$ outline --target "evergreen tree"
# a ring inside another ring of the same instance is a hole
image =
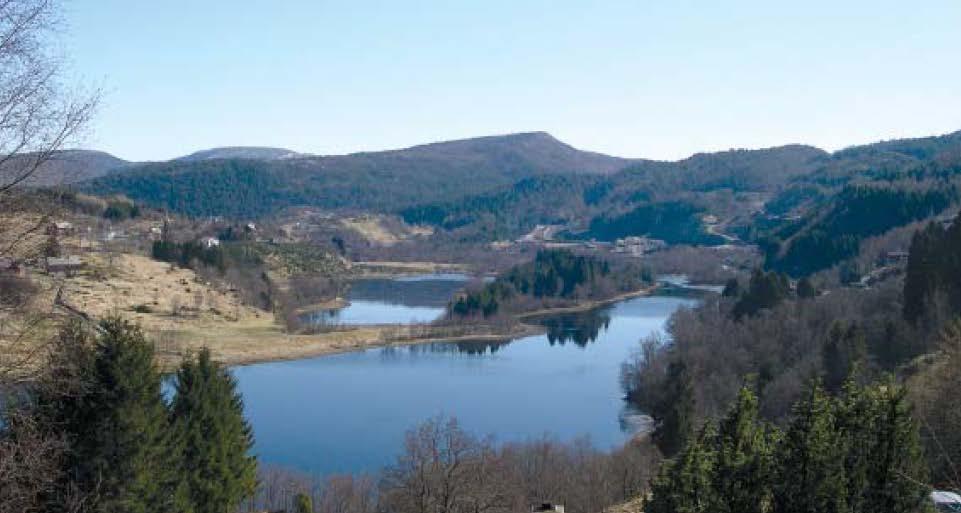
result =
[[[846,503],[850,511],[855,512],[865,511],[867,483],[871,454],[874,449],[878,418],[877,404],[863,386],[858,386],[852,374],[844,383],[843,392],[836,402],[836,427],[842,439],[845,471]]]
[[[38,403],[46,418],[63,429],[71,448],[66,474],[71,486],[92,498],[91,511],[108,513],[188,512],[175,471],[177,463],[167,423],[168,413],[161,395],[159,374],[154,365],[154,352],[139,328],[116,317],[100,322],[100,333],[88,358],[78,354],[81,364],[73,369],[82,384],[74,393],[66,396],[40,397]],[[75,325],[67,335],[77,341],[86,338]]]
[[[197,513],[228,513],[234,511],[242,500],[252,494],[256,485],[256,459],[249,454],[253,444],[252,431],[243,416],[242,396],[236,391],[236,381],[228,371],[212,361],[209,350],[203,349],[196,359],[186,358],[177,373],[176,392],[172,407],[173,425],[182,448],[181,469],[187,494]]]
[[[654,441],[665,456],[670,457],[678,453],[690,439],[693,432],[694,400],[693,385],[686,364],[681,360],[669,363],[667,378],[667,395],[661,399],[652,413],[658,423],[652,435]]]
[[[311,497],[309,495],[302,493],[298,493],[295,497],[294,513],[313,513],[313,505]]]
[[[722,297],[730,297],[734,298],[738,297],[741,293],[741,289],[739,281],[736,277],[731,277],[733,278],[728,279],[722,291]]]
[[[805,398],[795,406],[794,417],[777,451],[778,469],[772,495],[773,513],[844,513],[849,511],[846,499],[846,484],[842,440],[836,429],[833,402],[817,384],[811,386]]]
[[[925,499],[927,470],[923,458],[920,441],[918,424],[911,414],[911,407],[906,397],[906,389],[890,379],[873,390],[878,412],[873,446],[866,465],[867,473],[864,511],[881,511],[893,513],[906,513],[917,511]]]
[[[771,474],[773,466],[771,437],[766,426],[758,420],[758,399],[747,387],[741,389],[736,402],[727,415],[719,424],[715,448],[716,452],[713,481],[715,503],[711,510],[720,513],[764,513],[770,501]]]
[[[825,389],[831,393],[836,393],[840,391],[845,381],[859,363],[866,359],[867,351],[863,331],[854,323],[847,325],[840,321],[836,321],[831,327],[828,338],[822,349],[822,362],[825,370],[824,383]]]
[[[754,270],[747,290],[735,305],[732,313],[735,319],[740,319],[745,316],[752,316],[764,309],[773,308],[782,302],[789,294],[789,283],[786,275],[773,272],[766,273],[759,269]]]
[[[946,235],[943,229],[938,223],[930,223],[927,227],[915,233],[912,239],[905,274],[903,294],[903,310],[904,318],[913,323],[921,317],[933,292],[938,286],[940,267],[938,261],[938,249]]]
[[[645,502],[643,510],[647,513],[706,513],[712,511],[712,505],[718,503],[714,496],[713,481],[715,454],[712,446],[717,433],[710,423],[701,430],[698,436],[685,446],[675,459],[664,464],[659,473],[651,483],[651,494]]]
[[[809,278],[803,276],[797,283],[797,295],[799,298],[806,299],[813,298],[817,296],[817,291]]]

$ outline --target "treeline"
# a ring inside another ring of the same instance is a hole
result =
[[[743,388],[729,412],[716,423],[708,422],[695,433],[691,431],[677,457],[663,466],[644,505],[646,513],[707,512],[755,513],[831,513],[866,512],[909,513],[927,509],[927,473],[919,439],[918,422],[912,415],[905,388],[889,380],[869,387],[862,387],[849,380],[838,397],[830,397],[818,385],[810,386],[793,410],[792,418],[783,430],[762,420],[759,415],[757,399],[748,388]]]
[[[609,262],[592,256],[578,255],[568,250],[540,250],[532,262],[515,266],[491,282],[478,289],[465,292],[455,299],[449,307],[450,314],[458,318],[487,317],[515,312],[584,299],[603,299],[617,293],[636,289],[651,279],[650,274],[631,266],[613,271]]]
[[[563,176],[552,175],[525,178],[501,190],[469,197],[453,202],[422,204],[402,209],[399,214],[408,223],[429,225],[453,232],[453,236],[462,241],[511,240],[541,224],[560,224],[572,221],[586,212],[585,200],[581,198],[582,190],[585,194],[598,179],[590,176]]]
[[[767,267],[796,276],[805,276],[831,267],[858,254],[860,244],[865,238],[883,233],[893,228],[933,216],[943,211],[957,199],[957,190],[953,185],[942,184],[924,189],[898,187],[883,185],[861,185],[847,186],[833,199],[826,211],[818,215],[810,215],[806,221],[795,221],[758,240],[765,253]]]
[[[121,194],[154,207],[189,216],[224,216],[238,219],[255,217],[272,213],[287,205],[306,203],[302,192],[279,179],[275,174],[277,165],[266,162],[239,160],[217,160],[144,164],[139,168],[94,179],[77,186],[82,190],[98,194]]]
[[[183,268],[194,268],[199,263],[216,269],[223,273],[227,267],[224,251],[219,245],[207,247],[199,241],[174,242],[167,240],[157,240],[152,243],[151,256],[156,260],[173,263]]]
[[[67,324],[52,344],[49,366],[38,380],[8,398],[0,423],[0,511],[179,512],[234,512],[244,498],[253,495],[256,484],[256,461],[250,454],[254,438],[243,416],[242,402],[230,373],[212,361],[207,350],[183,362],[173,380],[175,392],[169,404],[164,400],[160,374],[154,362],[154,350],[138,327],[116,318],[102,321],[92,330],[77,322]]]
[[[586,438],[564,443],[548,437],[525,442],[496,444],[489,439],[469,433],[453,418],[432,418],[408,431],[401,451],[395,462],[374,476],[337,476],[321,479],[276,468],[266,468],[260,478],[261,486],[252,504],[254,510],[330,513],[438,513],[513,513],[547,501],[563,505],[571,512],[599,512],[608,507],[644,495],[661,460],[656,448],[645,442],[632,443],[610,452],[599,451]]]
[[[107,206],[103,213],[103,217],[115,221],[122,221],[128,219],[133,219],[139,217],[141,213],[140,207],[135,203],[131,201],[123,199],[116,199],[107,201]]]
[[[911,243],[909,257],[905,273],[904,298],[904,317],[913,323],[923,321],[936,324],[946,316],[952,317],[961,313],[961,261],[958,257],[961,253],[961,223],[956,219],[947,229],[940,223],[932,222],[925,228],[915,233]]]
[[[946,235],[952,231],[931,227],[917,235],[911,256],[915,269],[902,285],[899,280],[887,280],[869,289],[840,288],[819,293],[810,281],[799,281],[793,291],[783,274],[756,271],[747,287],[732,281],[721,297],[707,299],[701,306],[676,312],[667,325],[669,339],[653,337],[645,341],[638,355],[624,367],[623,384],[629,400],[655,418],[654,438],[665,453],[672,454],[682,445],[685,425],[696,425],[723,415],[725,406],[734,400],[745,377],[753,377],[761,418],[785,426],[791,418],[790,405],[803,397],[806,382],[816,376],[829,394],[841,394],[844,381],[856,369],[865,380],[877,379],[892,371],[909,384],[922,425],[922,442],[934,482],[957,482],[957,476],[945,462],[961,460],[961,432],[947,420],[944,405],[952,401],[949,387],[961,387],[958,341],[944,331],[954,325],[948,321],[961,315],[961,304],[947,300],[957,283],[941,272],[950,267],[956,251]]]
[[[671,244],[716,245],[725,243],[722,237],[705,232],[701,218],[702,209],[688,202],[671,201],[659,203],[645,203],[624,214],[612,217],[596,217],[591,220],[588,231],[579,237],[609,241],[629,236],[645,236],[666,241]]]

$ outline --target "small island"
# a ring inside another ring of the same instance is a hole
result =
[[[516,327],[520,319],[541,314],[582,311],[650,292],[654,286],[653,276],[649,270],[634,263],[613,262],[590,255],[579,255],[567,249],[546,249],[538,252],[534,260],[514,267],[490,282],[468,288],[451,301],[445,322],[510,326]]]

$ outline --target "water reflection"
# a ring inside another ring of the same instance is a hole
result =
[[[547,328],[547,339],[551,346],[556,344],[563,345],[570,341],[582,348],[597,340],[600,333],[607,330],[611,321],[610,308],[603,308],[595,310],[551,316],[542,319],[538,322]]]
[[[677,309],[697,303],[696,297],[667,290],[650,297],[636,298],[593,311],[558,315],[527,320],[544,326],[547,332],[510,341],[473,340],[375,349],[301,360],[273,362],[234,368],[256,439],[256,451],[262,462],[292,466],[316,474],[375,471],[394,459],[403,444],[405,429],[439,413],[456,416],[469,431],[480,434],[494,433],[500,441],[521,441],[550,432],[562,441],[586,435],[600,448],[614,447],[645,428],[650,419],[625,404],[619,380],[621,365],[636,350],[639,339],[663,328],[666,318]],[[369,320],[393,319],[398,307],[373,300],[380,310],[369,312]],[[359,284],[356,294],[393,290],[386,284]]]
[[[441,354],[460,354],[474,356],[492,355],[496,353],[501,349],[511,344],[513,340],[461,340],[449,342],[443,342],[412,345],[407,348],[409,353],[414,354],[422,354],[426,353]]]
[[[392,279],[367,279],[357,280],[352,283],[347,294],[348,306],[339,309],[317,310],[306,313],[301,317],[302,322],[313,325],[408,324],[430,322],[442,315],[451,296],[458,290],[462,288],[469,277],[461,274],[444,273],[412,276]]]

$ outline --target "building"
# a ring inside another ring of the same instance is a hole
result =
[[[200,243],[207,249],[211,249],[215,247],[220,247],[220,240],[214,237],[205,237],[200,240]]]
[[[664,240],[652,239],[646,237],[632,236],[621,239],[617,239],[614,244],[613,252],[618,253],[622,253],[637,257],[650,253],[661,250],[667,247],[667,243]]]
[[[902,263],[906,263],[909,257],[909,252],[902,250],[896,250],[894,251],[887,251],[882,254],[882,261],[883,265],[897,265]]]
[[[566,508],[562,505],[550,503],[544,502],[546,503],[535,504],[530,507],[530,513],[564,513]]]
[[[47,257],[45,261],[46,271],[51,274],[63,274],[71,276],[83,268],[83,263],[79,256],[73,255],[65,257]]]
[[[76,231],[72,223],[64,221],[57,221],[50,224],[47,230],[48,235],[61,236],[71,235]]]

